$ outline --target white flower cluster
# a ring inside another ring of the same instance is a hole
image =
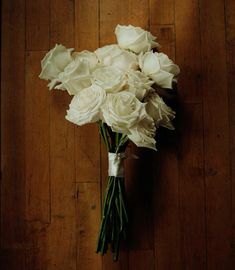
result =
[[[138,146],[156,149],[155,133],[158,127],[162,126],[172,130],[173,128],[171,121],[175,115],[174,111],[164,103],[161,97],[157,94],[152,86],[155,84],[163,88],[172,88],[172,81],[176,79],[180,71],[178,66],[173,63],[165,53],[153,52],[152,48],[157,47],[156,38],[149,32],[138,27],[117,25],[115,32],[118,44],[108,45],[98,49],[94,52],[87,51],[77,52],[73,52],[73,49],[67,49],[62,45],[57,45],[47,53],[41,63],[42,70],[40,75],[40,79],[51,80],[47,87],[56,89],[67,90],[70,95],[74,95],[67,112],[66,119],[78,125],[83,125],[101,120],[107,124],[115,132],[123,133]]]

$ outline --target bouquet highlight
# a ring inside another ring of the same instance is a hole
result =
[[[156,87],[172,89],[180,71],[179,67],[170,60],[166,54],[157,51],[159,44],[155,42],[156,38],[149,32],[138,27],[117,25],[115,32],[117,39],[117,44],[107,45],[92,52],[88,51],[76,52],[72,49],[68,49],[62,45],[57,45],[49,51],[41,62],[42,71],[39,78],[49,80],[48,89],[58,89],[67,91],[73,97],[67,111],[66,119],[79,126],[89,123],[98,123],[100,134],[108,152],[109,166],[108,183],[104,200],[101,223],[97,246],[97,253],[105,254],[107,251],[110,244],[114,260],[118,259],[120,240],[125,239],[128,222],[128,215],[126,210],[124,176],[123,164],[125,157],[125,150],[129,140],[139,147],[144,147],[156,150],[156,142],[155,137],[157,130],[160,126],[170,129],[174,129],[172,122],[176,113],[166,104],[156,91]]]

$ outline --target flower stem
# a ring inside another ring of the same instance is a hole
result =
[[[122,177],[109,176],[103,204],[102,216],[100,228],[98,239],[96,252],[103,255],[107,252],[109,244],[113,253],[113,259],[114,261],[118,260],[119,253],[120,241],[126,237],[126,232],[128,224],[128,219],[126,207],[125,197],[125,193],[124,178]],[[102,138],[107,148],[107,150],[116,153],[124,152],[128,142],[128,138],[126,135],[112,132],[112,130],[103,123],[99,121],[100,133]]]

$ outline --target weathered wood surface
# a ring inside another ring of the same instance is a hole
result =
[[[235,2],[231,0],[166,0],[118,0],[96,0],[92,1],[78,0],[3,0],[1,8],[2,31],[1,62],[1,239],[0,268],[10,270],[154,270],[233,270],[235,263],[235,94],[234,78],[235,74]],[[139,154],[140,160],[129,159],[126,163],[126,185],[131,229],[127,243],[121,245],[120,260],[113,264],[111,253],[101,257],[95,253],[96,238],[99,228],[102,197],[105,189],[107,173],[107,152],[101,144],[97,128],[94,124],[78,128],[63,119],[71,97],[60,91],[49,92],[44,81],[39,80],[40,62],[46,51],[57,43],[80,50],[93,50],[100,46],[115,43],[114,28],[118,24],[134,24],[148,29],[157,36],[164,51],[181,66],[181,73],[178,86],[178,113],[175,132],[159,136],[159,151],[155,153],[130,145],[127,152]]]

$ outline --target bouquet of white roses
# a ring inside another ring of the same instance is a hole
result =
[[[101,136],[108,150],[109,164],[109,171],[108,184],[103,205],[103,211],[97,247],[97,251],[104,255],[110,243],[114,254],[114,261],[118,258],[120,239],[125,238],[128,221],[125,199],[124,174],[123,163],[125,156],[125,150],[129,140],[139,147],[145,147],[156,150],[156,144],[155,137],[157,129],[161,126],[173,130],[172,120],[175,116],[175,112],[167,105],[154,89],[157,86],[162,88],[172,89],[173,80],[175,82],[180,71],[178,66],[173,63],[166,54],[159,52],[154,48],[158,48],[159,44],[155,42],[156,38],[149,32],[138,27],[117,25],[115,32],[118,44],[107,45],[92,52],[88,51],[76,52],[71,49],[67,49],[62,45],[57,45],[49,51],[41,62],[42,71],[39,77],[50,81],[48,85],[49,89],[56,89],[65,90],[73,97],[66,114],[66,119],[79,126],[89,123],[98,123]]]

